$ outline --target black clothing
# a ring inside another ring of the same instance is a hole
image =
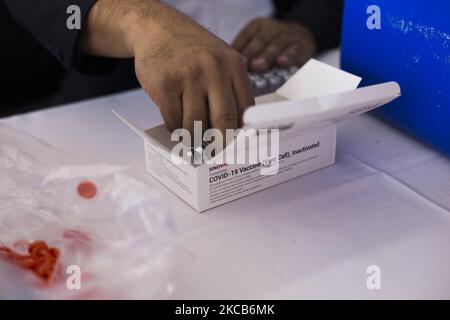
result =
[[[69,15],[66,11],[68,7],[74,4],[80,6],[82,23],[96,0],[39,0],[0,0],[0,25],[4,46],[0,52],[0,70],[2,70],[2,87],[0,101],[0,116],[15,112],[22,112],[15,109],[19,105],[45,97],[57,91],[61,84],[65,71],[74,68],[82,73],[93,74],[100,74],[112,71],[112,67],[118,64],[119,59],[93,58],[83,57],[77,49],[77,42],[80,30],[69,30],[66,26],[66,21]],[[298,21],[311,29],[315,36],[321,51],[338,45],[340,38],[340,29],[342,13],[343,0],[274,0],[276,12],[275,17],[282,20]],[[127,68],[131,70],[132,61],[127,60]]]

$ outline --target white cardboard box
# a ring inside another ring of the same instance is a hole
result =
[[[244,127],[257,129],[280,128],[279,155],[269,163],[276,161],[278,171],[274,175],[261,175],[261,167],[267,163],[266,159],[244,165],[230,164],[211,165],[205,164],[173,164],[171,150],[179,142],[172,142],[170,133],[162,125],[146,130],[139,129],[121,116],[116,114],[120,119],[144,139],[146,168],[151,175],[199,212],[212,208],[333,164],[335,160],[337,122],[352,116],[358,115],[383,105],[400,96],[400,86],[394,82],[358,89],[361,78],[324,64],[315,60],[311,60],[281,88],[274,94],[258,97],[255,106],[248,109],[244,115]]]

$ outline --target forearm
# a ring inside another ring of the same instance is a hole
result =
[[[79,45],[82,52],[89,55],[116,58],[123,58],[134,57],[136,47],[144,36],[149,42],[159,30],[161,25],[157,23],[169,11],[167,6],[155,0],[97,0],[89,13],[80,36]]]

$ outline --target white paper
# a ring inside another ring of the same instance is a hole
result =
[[[356,89],[361,82],[362,78],[313,59],[312,59],[307,63],[277,91],[277,94],[286,99],[293,100],[301,100],[316,97],[340,93]]]
[[[324,121],[330,121],[337,122],[352,116],[358,115],[369,111],[386,104],[399,97],[401,93],[399,84],[395,82],[389,82],[332,95],[316,97],[299,101],[286,100],[282,102],[278,102],[270,103],[249,108],[244,112],[244,119],[245,127],[260,128],[265,128],[288,127],[310,125]]]

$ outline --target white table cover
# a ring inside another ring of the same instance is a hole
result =
[[[174,276],[175,289],[173,298],[242,298],[259,299],[284,298],[288,299],[313,298],[450,298],[450,160],[399,131],[368,115],[349,120],[339,125],[337,161],[335,165],[232,202],[200,215],[144,172],[143,141],[127,128],[110,111],[114,109],[146,129],[162,122],[156,107],[140,89],[130,92],[4,119],[0,122],[29,132],[64,150],[86,158],[127,163],[138,167],[164,194],[171,209],[179,235],[175,242],[179,249],[180,256]],[[368,265],[378,265],[381,269],[382,290],[369,290],[366,285]],[[321,57],[326,62],[337,64],[339,55],[335,52]]]

